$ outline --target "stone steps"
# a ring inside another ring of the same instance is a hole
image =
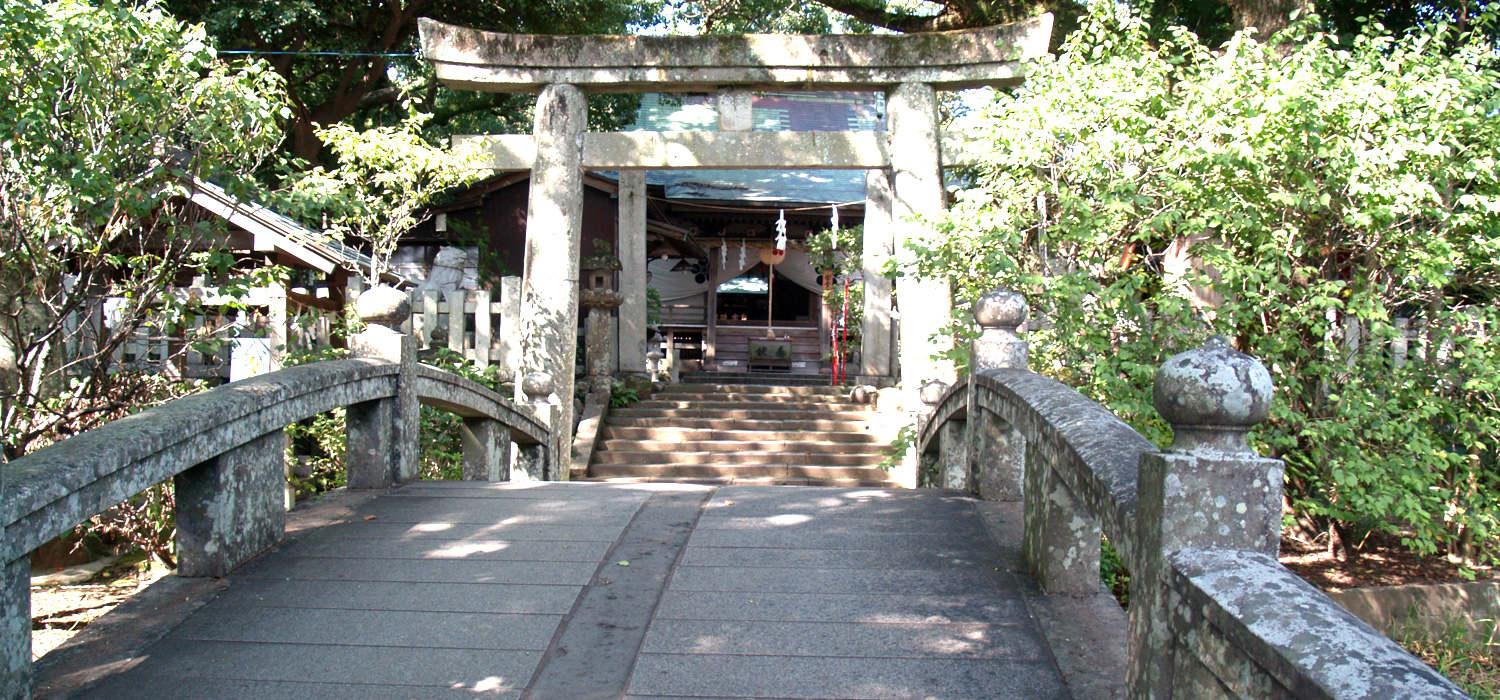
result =
[[[851,455],[885,455],[885,446],[872,442],[846,442],[795,440],[760,440],[752,438],[714,440],[662,440],[615,438],[604,438],[598,443],[602,449],[611,450],[653,452],[732,452],[737,451],[787,453],[821,453]]]
[[[616,439],[650,443],[662,441],[674,444],[678,442],[687,443],[710,441],[744,442],[749,443],[791,441],[803,441],[814,435],[824,443],[855,444],[874,445],[883,449],[884,445],[877,436],[862,432],[848,432],[753,429],[746,430],[718,429],[711,427],[688,427],[676,425],[658,427],[625,425],[606,423],[599,436],[606,441]]]
[[[649,428],[688,428],[718,430],[749,431],[812,432],[821,433],[826,431],[855,433],[863,431],[858,421],[848,420],[733,419],[711,416],[689,418],[677,417],[642,416],[615,418],[613,412],[624,409],[612,409],[607,426]]]
[[[673,400],[653,399],[632,404],[629,409],[685,409],[766,410],[770,411],[791,410],[843,413],[851,408],[847,403],[837,402],[823,402],[810,400],[792,401],[772,401],[756,399],[730,400],[719,400],[715,397],[693,400],[681,400],[673,396]],[[855,407],[858,412],[865,412],[863,408]],[[811,399],[812,397],[798,397]]]
[[[870,481],[883,481],[887,475],[885,471],[871,467],[845,467],[816,464],[808,465],[725,465],[669,464],[632,465],[593,464],[590,469],[590,476],[597,478],[630,477],[675,477],[698,478],[712,477],[729,478],[761,478],[852,479]]]
[[[609,412],[601,429],[589,471],[590,479],[614,481],[683,481],[725,484],[807,484],[870,487],[896,486],[879,466],[886,458],[884,442],[869,432],[873,413],[847,398],[847,388],[808,384],[785,386],[738,383],[729,385],[677,384],[665,388],[652,399]],[[733,381],[748,381],[738,375]]]
[[[685,394],[696,396],[720,396],[744,394],[756,394],[767,397],[791,398],[805,396],[825,396],[846,397],[850,387],[840,386],[827,386],[826,383],[815,385],[802,385],[798,386],[747,384],[711,384],[707,383],[695,384],[678,383],[668,385],[659,391],[657,395],[670,395],[674,396]]]
[[[884,479],[849,479],[793,477],[750,477],[740,476],[718,477],[689,477],[680,475],[663,477],[635,476],[627,477],[591,477],[582,480],[587,481],[614,483],[679,483],[709,485],[729,485],[822,486],[852,488],[892,488],[899,487],[898,483]]]
[[[851,454],[831,452],[730,450],[726,451],[659,451],[615,448],[605,450],[594,456],[593,466],[610,465],[699,465],[714,466],[745,465],[768,466],[791,466],[795,465],[872,467],[880,464],[884,459],[883,454]]]
[[[866,411],[832,411],[808,410],[797,408],[757,408],[753,409],[709,408],[639,408],[631,407],[611,410],[610,414],[625,418],[735,419],[785,421],[857,421],[866,419]]]
[[[783,387],[829,387],[830,379],[824,375],[808,374],[804,375],[785,373],[739,373],[705,372],[703,373],[683,373],[680,377],[680,382],[686,384],[709,385],[720,385],[730,383],[738,385],[753,385]]]

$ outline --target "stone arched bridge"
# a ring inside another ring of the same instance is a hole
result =
[[[1461,691],[1276,563],[1281,464],[1250,452],[1244,431],[1264,416],[1270,380],[1255,361],[1215,343],[1170,360],[1158,376],[1158,408],[1175,426],[1176,443],[1161,451],[1105,410],[1063,385],[1026,371],[1022,300],[999,293],[979,303],[974,373],[954,386],[925,386],[917,448],[946,488],[920,490],[532,482],[558,472],[548,406],[520,405],[459,377],[414,363],[410,341],[378,328],[354,343],[360,358],[301,366],[180,399],[39,451],[4,467],[3,687],[0,698],[525,698],[529,700],[743,698],[1338,698],[1463,698]],[[170,476],[177,484],[180,574],[161,581],[31,667],[27,552],[53,536]],[[283,509],[282,427],[340,405],[348,408],[350,487],[288,514]],[[465,482],[413,482],[418,402],[465,416]],[[1129,617],[1099,585],[1100,536],[1107,536],[1134,574]]]

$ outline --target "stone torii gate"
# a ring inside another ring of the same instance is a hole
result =
[[[644,367],[646,349],[645,258],[645,171],[652,169],[859,169],[867,171],[863,375],[890,375],[892,283],[878,274],[889,257],[907,258],[906,242],[925,238],[930,232],[912,217],[938,214],[945,208],[936,90],[1020,84],[1025,61],[1046,53],[1053,19],[1048,13],[1013,25],[953,32],[901,35],[551,36],[490,33],[421,19],[422,54],[434,65],[437,78],[452,88],[492,92],[539,92],[533,134],[456,137],[484,140],[488,169],[531,171],[522,293],[522,373],[544,371],[555,377],[563,427],[571,425],[578,317],[579,266],[584,170],[619,171],[619,256],[626,263],[621,273],[620,366]],[[881,90],[887,93],[887,124],[885,132],[751,132],[751,90]],[[658,92],[718,92],[719,132],[588,132],[585,93]],[[901,279],[899,289],[903,313],[899,356],[906,407],[920,406],[916,391],[926,379],[953,379],[953,366],[929,359],[944,348],[930,338],[950,320],[951,292],[947,282]]]

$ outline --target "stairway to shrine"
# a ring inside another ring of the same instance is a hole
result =
[[[723,385],[682,383],[666,387],[649,400],[610,411],[601,430],[601,440],[590,465],[589,478],[610,481],[632,480],[751,484],[791,484],[851,486],[895,486],[880,466],[888,443],[872,431],[872,410],[847,398],[848,387],[739,384]]]

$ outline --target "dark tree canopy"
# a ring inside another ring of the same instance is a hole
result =
[[[417,17],[429,17],[450,23],[496,31],[548,34],[621,33],[665,19],[704,33],[724,34],[758,32],[814,33],[884,29],[902,32],[940,31],[1009,23],[1050,11],[1056,16],[1053,46],[1075,27],[1085,7],[1080,0],[937,0],[919,8],[889,0],[669,0],[663,4],[642,0],[313,0],[225,0],[209,3],[192,0],[163,0],[180,20],[203,23],[221,50],[259,52],[283,76],[292,110],[286,149],[310,163],[324,154],[315,128],[349,120],[364,127],[405,117],[406,106],[429,115],[432,135],[526,130],[532,99],[524,96],[442,90],[431,77],[430,67],[413,56]],[[1351,36],[1366,16],[1397,32],[1440,18],[1462,25],[1497,0],[1259,0],[1142,0],[1154,28],[1181,25],[1197,33],[1209,45],[1218,45],[1240,28],[1253,26],[1268,34],[1286,26],[1291,11],[1317,9],[1335,32]],[[635,102],[630,97],[593,97],[591,122],[608,129],[629,121]]]
[[[1344,35],[1358,33],[1361,18],[1380,22],[1393,32],[1402,32],[1435,20],[1452,21],[1462,29],[1486,8],[1495,5],[1494,0],[1234,0],[1141,0],[1131,4],[1144,11],[1157,29],[1180,24],[1199,34],[1210,45],[1217,45],[1238,30],[1252,26],[1268,35],[1286,27],[1293,11],[1318,12],[1335,32]],[[819,4],[870,25],[900,32],[921,32],[951,30],[1015,22],[1048,11],[1058,17],[1054,43],[1074,27],[1085,8],[1080,0],[934,0],[937,9],[908,10],[909,4],[877,0],[818,0]],[[734,14],[726,7],[737,4],[732,0],[704,0],[687,4],[711,7],[720,14]],[[742,0],[738,4],[764,10],[777,3],[762,0]]]
[[[503,120],[517,118],[527,104],[525,98],[440,92],[426,74],[426,66],[412,58],[418,17],[429,17],[450,23],[496,31],[549,34],[626,33],[631,25],[653,21],[658,6],[645,0],[569,0],[565,2],[536,2],[529,0],[315,0],[221,0],[209,3],[192,0],[165,0],[165,6],[181,20],[204,24],[220,50],[274,52],[261,55],[284,77],[293,115],[288,125],[289,151],[310,162],[319,158],[322,147],[314,128],[363,116],[370,122],[375,111],[395,105],[403,99],[403,86],[423,111],[432,112],[437,126],[478,115]]]

